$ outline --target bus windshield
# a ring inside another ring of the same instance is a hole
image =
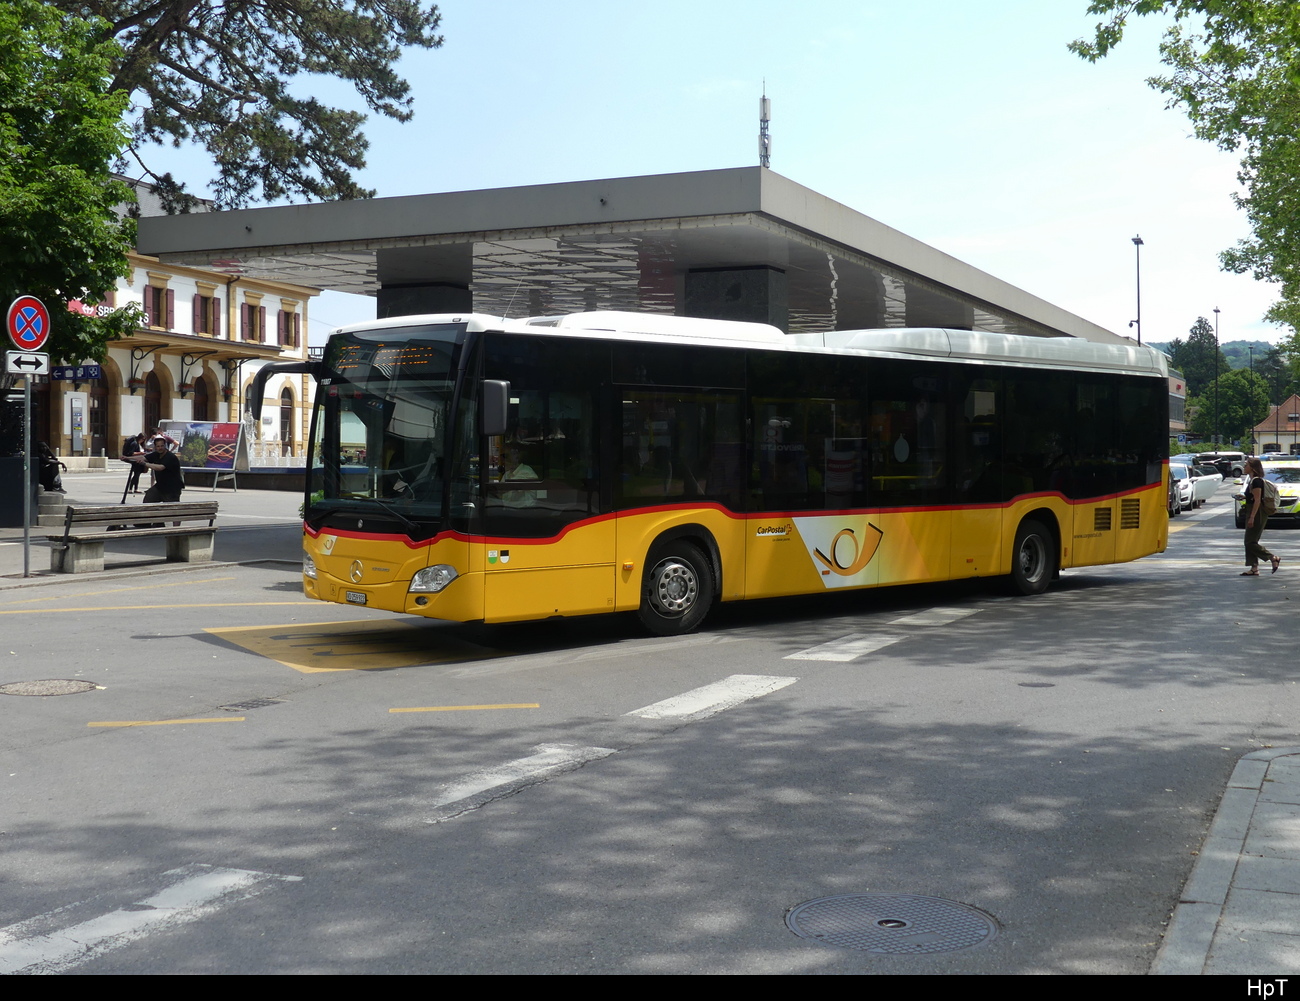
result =
[[[443,513],[447,432],[459,357],[465,331],[465,324],[437,324],[340,334],[331,339],[325,355],[313,420],[309,462],[309,510],[304,514],[315,529],[330,523],[333,516],[369,515],[414,538],[425,538],[437,532]]]

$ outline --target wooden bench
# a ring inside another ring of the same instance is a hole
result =
[[[172,562],[203,562],[212,560],[216,527],[214,523],[219,504],[213,501],[101,506],[67,507],[63,535],[47,535],[51,545],[51,571],[68,573],[96,572],[104,570],[104,545],[105,541],[158,537],[167,538],[166,560]],[[200,525],[185,523],[206,522]]]

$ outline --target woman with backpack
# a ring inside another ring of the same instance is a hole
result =
[[[1248,569],[1240,576],[1259,576],[1259,562],[1261,558],[1271,562],[1272,573],[1276,573],[1282,560],[1260,545],[1260,539],[1270,513],[1276,510],[1277,488],[1267,480],[1260,459],[1252,457],[1246,461],[1245,468],[1249,481],[1246,491],[1245,563]]]

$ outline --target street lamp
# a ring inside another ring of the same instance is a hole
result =
[[[1142,344],[1141,325],[1140,267],[1140,249],[1145,243],[1139,235],[1130,239],[1135,246],[1136,262],[1136,292],[1137,318],[1128,325],[1132,328],[1136,325],[1138,345]]]
[[[1215,415],[1213,429],[1213,434],[1217,452],[1219,449],[1219,357],[1219,319],[1220,309],[1216,306],[1213,310],[1215,317],[1215,352],[1214,356],[1215,364]]]

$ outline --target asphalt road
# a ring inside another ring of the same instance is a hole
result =
[[[251,562],[144,575],[95,577],[0,590],[0,682],[77,679],[100,686],[81,695],[0,698],[0,971],[88,973],[1146,973],[1236,759],[1258,747],[1299,743],[1289,567],[1300,571],[1300,531],[1270,531],[1264,541],[1285,559],[1278,576],[1242,580],[1226,485],[1205,510],[1173,520],[1169,553],[1130,565],[1071,572],[1041,598],[1010,598],[989,581],[722,607],[697,636],[647,639],[633,620],[615,617],[494,628],[447,625],[302,599],[291,515],[251,517],[237,547]],[[964,903],[992,915],[997,932],[976,948],[899,956],[843,949],[796,937],[784,924],[788,909],[818,897],[865,893],[919,895]]]

